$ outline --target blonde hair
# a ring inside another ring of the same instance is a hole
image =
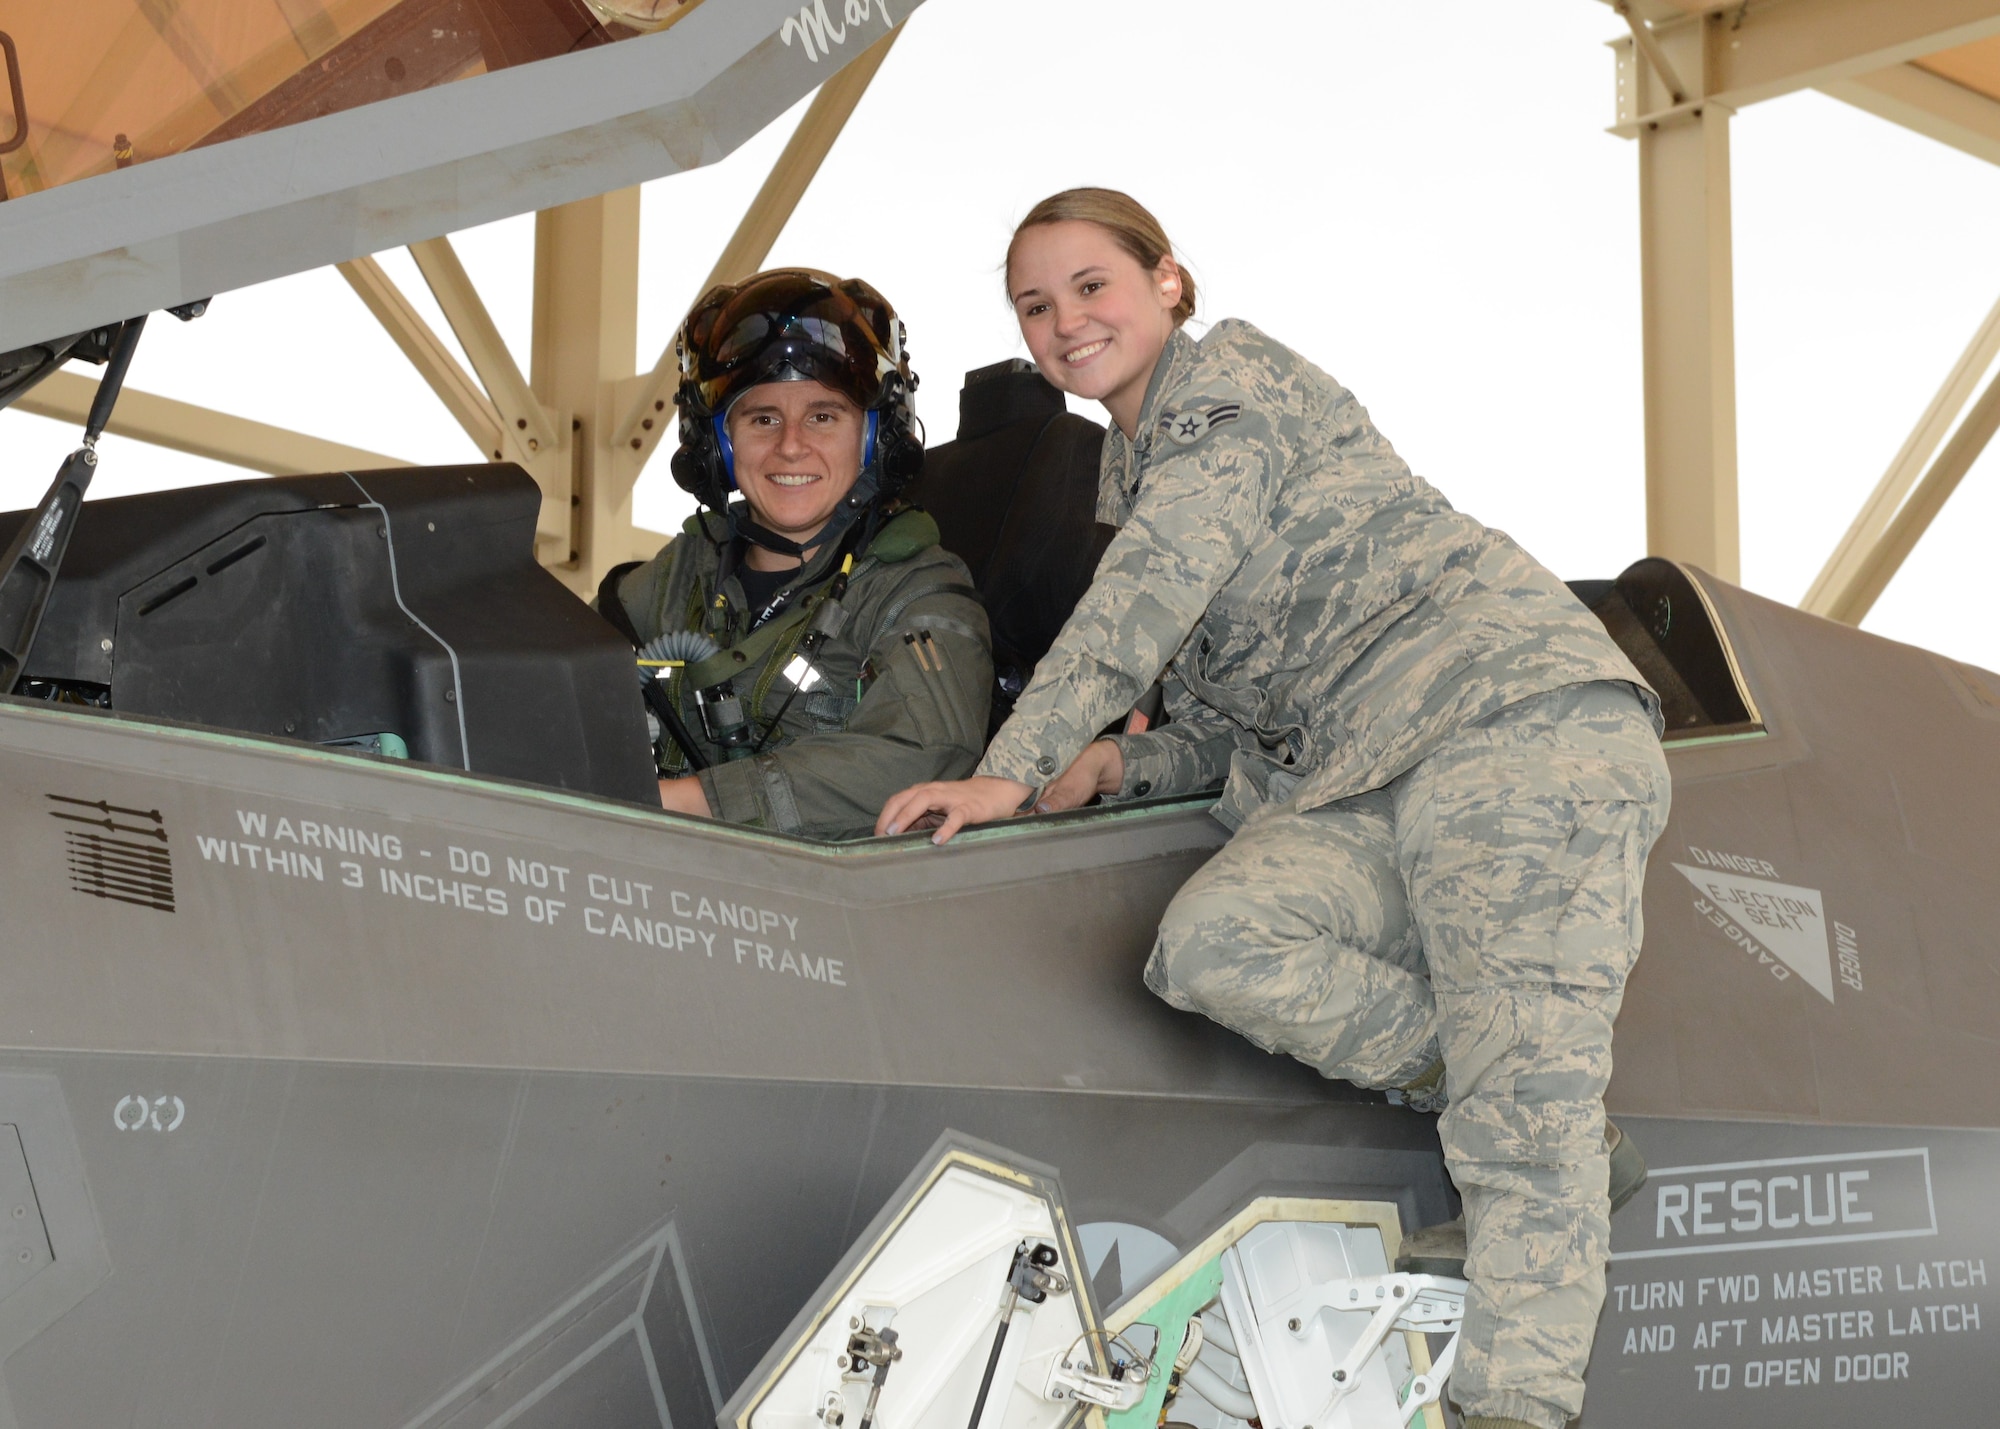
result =
[[[1038,202],[1018,224],[1008,246],[1005,269],[1011,283],[1012,262],[1022,234],[1030,228],[1071,221],[1089,223],[1105,231],[1148,272],[1155,270],[1162,260],[1174,257],[1171,244],[1158,220],[1143,205],[1121,191],[1095,187],[1080,187],[1056,193]],[[1192,274],[1176,259],[1182,293],[1171,314],[1176,327],[1184,323],[1195,312],[1196,286]]]

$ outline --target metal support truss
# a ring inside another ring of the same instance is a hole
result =
[[[631,496],[638,465],[611,441],[618,384],[632,378],[636,351],[639,219],[639,190],[628,189],[543,211],[536,218],[531,382],[534,399],[568,416],[564,442],[570,485],[567,549],[538,550],[539,559],[580,595],[590,597],[605,569],[624,561],[654,554],[659,542],[637,550],[631,518]]]
[[[487,459],[519,461],[536,479],[544,497],[537,524],[537,555],[559,561],[570,546],[571,484],[567,443],[530,391],[469,278],[447,241],[440,239],[413,246],[411,252],[481,379],[470,378],[396,285],[371,257],[337,265],[345,278]]]
[[[1967,407],[1982,376],[2000,353],[2000,303],[1996,303],[1801,603],[1802,609],[1850,624],[1859,625],[2000,427],[2000,375]],[[1950,429],[1964,411],[1955,432]]]
[[[2000,163],[2000,101],[1912,64],[1902,65],[1821,86],[1823,93],[1991,163]]]
[[[273,475],[298,475],[343,470],[367,470],[410,465],[403,460],[129,388],[123,390],[107,430],[112,434]],[[99,384],[81,373],[55,372],[16,401],[19,410],[80,425],[84,422]]]
[[[1676,106],[1686,101],[1687,91],[1668,57],[1648,24],[1633,13],[1629,0],[1612,0],[1614,10],[1626,21],[1633,43],[1666,88],[1670,102]]]
[[[411,245],[409,250],[497,412],[502,429],[527,460],[560,445],[556,430],[534,396],[447,237],[440,237]]]
[[[459,425],[488,459],[502,460],[502,426],[497,412],[480,387],[471,379],[374,259],[365,257],[336,265],[340,272]]]
[[[1627,23],[1631,34],[1611,44],[1616,58],[1616,133],[1639,142],[1648,540],[1652,553],[1693,562],[1729,579],[1738,579],[1739,547],[1728,120],[1742,106],[1813,86],[1991,158],[2000,159],[2000,104],[1913,66],[1911,60],[2000,34],[2000,2],[1983,0],[1734,0],[1692,10],[1675,0],[1605,0]],[[1955,376],[1959,396],[1939,427],[1935,406],[1813,588],[1808,606],[1858,620],[1894,568],[1896,543],[1913,544],[1929,504],[1903,498],[1978,377]],[[1970,460],[1956,439],[1932,470],[1945,493],[1957,482],[1947,458]],[[1961,433],[1969,443],[1975,425],[1969,416]],[[1929,474],[1918,491],[1935,489]]]
[[[1709,106],[1686,123],[1640,134],[1640,209],[1648,552],[1692,563],[1731,581],[1740,578],[1728,110]]]
[[[1732,110],[1803,89],[1838,84],[1937,52],[2000,34],[2000,7],[1989,0],[1726,0],[1690,13],[1670,0],[1607,0],[1634,28],[1634,37],[1613,43],[1622,61],[1617,132],[1632,138],[1649,125],[1665,125],[1689,117],[1696,107],[1718,103]],[[1625,62],[1637,47],[1656,60],[1625,75]]]

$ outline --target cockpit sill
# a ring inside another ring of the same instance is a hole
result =
[[[718,841],[846,860],[905,849],[928,842],[928,834],[921,830],[893,836],[825,839],[705,820],[497,775],[471,773],[345,747],[334,747],[128,713],[92,705],[59,703],[32,697],[0,694],[0,731],[14,719],[75,723],[110,720],[131,731],[176,739],[213,749],[242,751],[327,767],[369,766],[374,773],[430,786],[528,801],[597,817],[611,816],[645,827],[667,827]],[[1044,815],[1033,815],[962,832],[954,842],[964,846],[979,846],[1077,826],[1125,826],[1174,814],[1207,811],[1217,800],[1214,792],[1165,796]],[[1769,734],[1762,722],[1694,733],[1668,733],[1664,742],[1668,752],[1756,741]]]
[[[672,829],[723,842],[842,859],[863,858],[927,843],[930,835],[921,830],[894,836],[830,840],[706,820],[497,775],[473,773],[347,748],[331,747],[279,737],[252,734],[85,705],[57,703],[30,697],[0,694],[0,748],[6,745],[5,726],[17,718],[66,724],[110,720],[132,732],[181,740],[210,749],[236,751],[324,767],[367,766],[371,774],[469,793],[526,801],[598,818],[611,817],[643,827]],[[1178,813],[1204,812],[1216,802],[1214,792],[1159,797],[1112,806],[1030,816],[964,831],[953,843],[974,846],[1085,824],[1126,826]]]

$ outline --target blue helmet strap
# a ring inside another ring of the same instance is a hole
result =
[[[716,414],[711,419],[721,457],[726,483],[726,489],[731,491],[738,490],[734,469],[733,445],[728,434],[724,414]]]

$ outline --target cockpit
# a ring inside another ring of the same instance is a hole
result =
[[[539,489],[521,468],[506,463],[267,478],[98,501],[81,509],[14,693],[111,718],[196,726],[342,752],[357,759],[400,760],[630,804],[656,806],[653,738],[630,643],[534,560]],[[1094,520],[1101,427],[1067,410],[1061,394],[1018,358],[967,374],[955,439],[932,449],[910,496],[937,520],[945,547],[965,560],[992,623],[996,671],[992,728],[997,728],[1088,584],[1112,531]],[[1670,742],[1756,734],[1764,726],[1717,616],[1695,577],[1671,562],[1645,559],[1614,580],[1572,584],[1663,699]],[[35,512],[0,513],[0,548],[11,548]]]

